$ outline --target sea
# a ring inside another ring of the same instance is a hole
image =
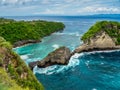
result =
[[[38,80],[42,83],[45,88],[45,90],[120,90],[120,50],[115,50],[111,51],[101,51],[81,53],[77,53],[71,57],[68,65],[57,65],[51,66],[44,68],[39,68],[36,66],[33,71]],[[73,16],[7,16],[4,18],[8,18],[18,20],[45,20],[50,21],[63,22],[65,25],[65,29],[61,32],[57,32],[50,35],[51,36],[44,37],[40,43],[32,44],[27,45],[15,48],[13,48],[14,51],[20,55],[20,56],[24,61],[27,65],[31,62],[39,60],[41,60],[49,54],[49,53],[62,46],[64,46],[68,47],[72,51],[77,47],[83,43],[81,40],[82,35],[93,25],[97,22],[106,20],[109,21],[116,21],[120,22],[120,15],[116,15],[112,14],[113,15],[103,15]]]

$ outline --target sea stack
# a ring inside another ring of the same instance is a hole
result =
[[[71,53],[69,48],[63,47],[61,47],[59,48],[54,51],[50,53],[42,60],[35,62],[33,62],[29,63],[29,66],[32,70],[36,65],[40,68],[43,68],[54,65],[67,65],[69,62],[70,56],[71,58]]]

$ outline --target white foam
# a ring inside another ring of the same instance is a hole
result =
[[[55,49],[59,48],[59,45],[58,44],[54,44],[52,47]]]
[[[52,33],[55,35],[73,35],[78,36],[82,36],[82,35],[78,33],[80,32],[74,32],[76,33]]]
[[[21,48],[34,44],[35,43],[29,43],[24,45],[18,46],[12,49],[15,50]]]
[[[51,66],[44,68],[38,68],[37,66],[33,69],[34,75],[36,73],[50,75],[51,74],[64,72],[69,69],[73,68],[78,65],[79,65],[80,62],[78,58],[79,58],[79,56],[83,55],[83,53],[81,54],[76,54],[72,56],[70,60],[68,65],[57,65]]]
[[[79,57],[84,55],[84,53],[76,53],[76,54],[71,57],[74,58],[79,58]]]
[[[97,51],[90,52],[86,52],[86,54],[90,54],[101,53],[108,53],[115,52],[119,52],[120,50],[120,49],[116,50],[109,50]],[[104,57],[103,56],[103,58],[104,58]]]
[[[75,35],[77,36],[81,36],[80,35],[77,31]]]
[[[33,71],[34,71],[34,73],[44,74],[48,75],[58,73],[64,72],[69,69],[72,69],[78,65],[79,65],[80,62],[78,58],[81,56],[83,56],[85,54],[89,54],[94,53],[92,54],[97,53],[104,53],[102,52],[108,53],[113,52],[120,51],[120,50],[110,50],[108,51],[97,51],[86,53],[81,53],[79,54],[77,53],[71,57],[68,65],[57,65],[51,66],[44,68],[39,68],[36,66]],[[85,64],[88,65],[89,61]],[[92,90],[96,90],[98,89],[94,89]],[[100,58],[105,58],[103,57],[102,57]],[[100,64],[105,64],[103,63],[102,63]]]
[[[95,88],[91,89],[94,90],[98,90]]]
[[[21,57],[20,55],[21,59],[23,59],[24,60],[29,58],[28,55],[21,55]]]

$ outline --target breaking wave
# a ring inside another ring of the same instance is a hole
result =
[[[83,35],[78,32],[72,33],[61,33],[57,32],[59,33],[52,33],[55,35],[72,35],[77,36],[81,36]]]
[[[54,50],[60,47],[59,46],[58,44],[54,44],[54,45],[51,46],[55,49]]]
[[[60,66],[62,65],[57,65],[51,66],[44,68],[39,68],[36,66],[33,71],[35,75],[36,73],[49,75],[51,74],[54,74],[62,72],[66,72],[65,71],[75,67],[75,66],[79,65],[80,62],[78,58],[83,55],[85,55],[83,53],[79,54],[76,53],[76,54],[72,56],[70,60],[68,65],[65,66],[65,65]]]

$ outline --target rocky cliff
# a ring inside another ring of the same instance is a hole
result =
[[[42,68],[53,65],[64,65],[68,64],[70,57],[76,53],[87,52],[93,51],[108,50],[120,49],[120,23],[111,21],[100,21],[102,22],[98,22],[94,25],[83,35],[81,39],[83,40],[83,44],[81,45],[77,48],[71,53],[69,49],[64,47],[58,49],[52,52],[45,58],[43,60],[30,63],[29,65],[31,68],[32,70],[36,65],[41,68]]]
[[[67,65],[69,62],[70,56],[71,58],[71,53],[69,48],[63,47],[61,47],[59,48],[54,51],[50,53],[42,60],[34,62],[31,62],[29,65],[32,70],[36,65],[40,68],[43,68],[54,65]]]
[[[97,23],[97,25],[96,24],[90,28],[88,32],[84,34],[82,38],[83,42],[84,43],[77,48],[75,50],[73,53],[87,52],[90,51],[107,50],[120,49],[119,40],[118,40],[120,37],[120,28],[119,30],[120,23],[119,25],[114,23],[117,23],[115,22],[107,22],[104,21]],[[95,28],[97,27],[95,26],[99,26],[99,28]]]
[[[37,80],[30,69],[27,67],[23,60],[21,60],[19,56],[14,52],[12,50],[12,45],[4,40],[1,36],[0,38],[0,79],[1,77],[0,84],[0,90],[17,90],[15,89],[20,90],[42,90],[44,89],[42,85]],[[5,89],[2,88],[6,87],[5,88]]]

